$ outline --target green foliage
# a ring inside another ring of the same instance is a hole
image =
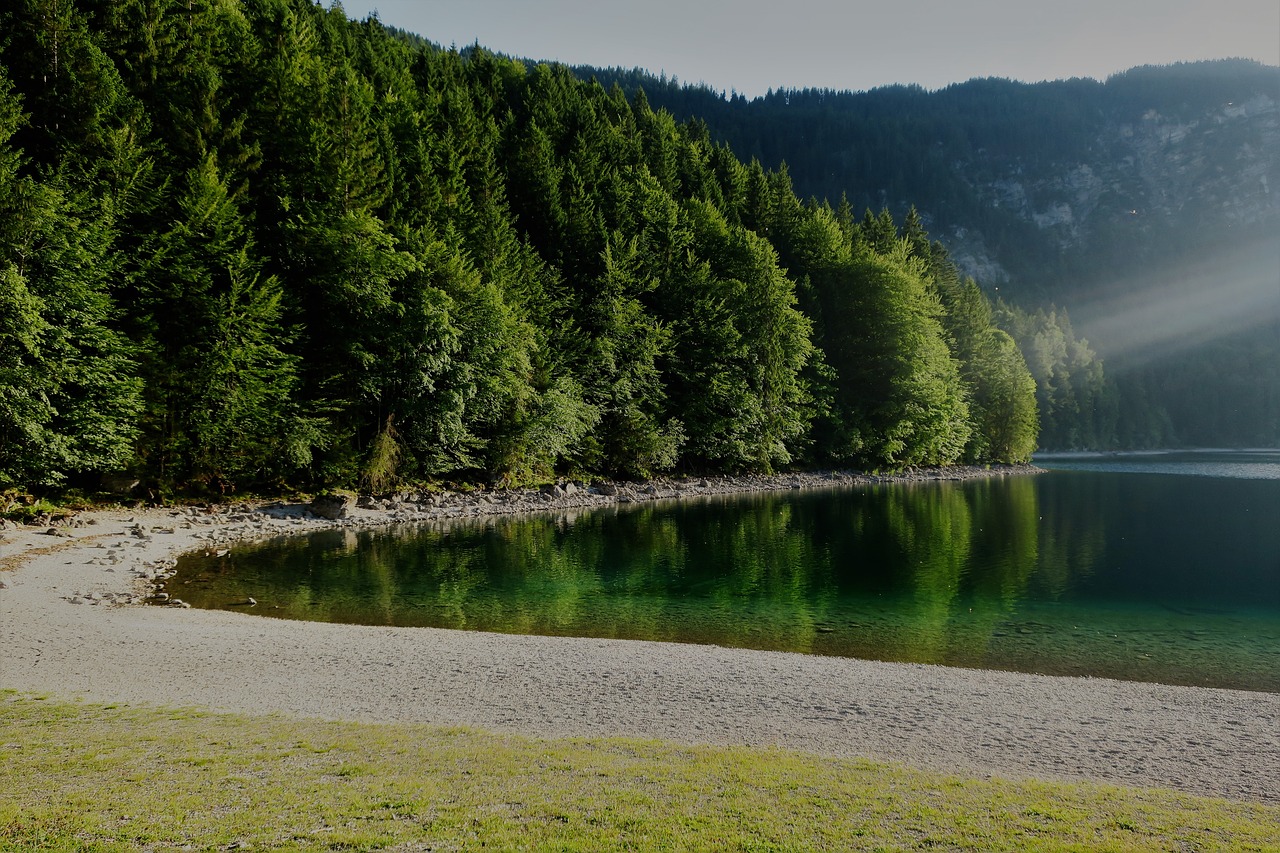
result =
[[[1035,449],[1039,427],[1035,395],[1036,385],[1014,340],[1000,329],[987,329],[976,343],[975,357],[966,363],[971,368],[973,394],[971,405],[975,415],[976,425],[969,455],[976,460],[992,460],[1004,462],[1027,462]]]
[[[579,75],[631,91],[644,88],[646,109],[666,109],[679,119],[696,120],[708,140],[727,143],[739,157],[764,163],[726,194],[749,226],[776,243],[777,233],[756,224],[780,200],[760,191],[769,184],[764,168],[784,165],[799,197],[842,200],[840,222],[855,225],[854,211],[889,204],[910,240],[922,222],[973,254],[974,266],[993,261],[1009,276],[998,290],[1030,309],[1067,306],[1079,318],[1118,298],[1137,297],[1157,310],[1176,304],[1170,283],[1191,268],[1204,270],[1194,287],[1201,292],[1219,292],[1221,283],[1257,275],[1276,294],[1274,270],[1280,258],[1274,207],[1258,174],[1275,174],[1266,112],[1251,107],[1280,99],[1280,69],[1254,61],[1236,59],[1134,68],[1104,80],[1074,79],[1029,84],[1000,79],[975,79],[930,92],[915,86],[889,86],[868,91],[778,90],[753,100],[626,69],[579,69]],[[1041,443],[1047,447],[1256,446],[1280,444],[1275,328],[1280,321],[1280,302],[1272,298],[1214,328],[1197,308],[1183,313],[1182,321],[1202,321],[1201,334],[1216,333],[1211,342],[1184,335],[1174,347],[1130,351],[1122,332],[1110,341],[1095,334],[1096,354],[1066,356],[1077,362],[1070,396],[1061,384],[1041,385],[1040,403],[1054,403],[1044,415]],[[883,255],[895,238],[890,214],[882,211],[857,222],[861,240]],[[1069,222],[1048,225],[1041,214],[1063,204],[1073,211]],[[1250,272],[1239,265],[1257,245],[1266,245],[1268,257]],[[1011,330],[1026,355],[1032,361],[1031,341]],[[790,273],[798,272],[783,246],[777,246]],[[1107,377],[1102,376],[1099,355],[1107,357]],[[1136,322],[1159,325],[1154,316]]]
[[[176,218],[168,229],[144,243],[147,258],[139,265],[135,306],[148,338],[149,410],[141,453],[164,484],[195,482],[227,488],[263,480],[310,461],[310,442],[298,440],[299,433],[314,429],[298,419],[291,397],[297,381],[297,356],[286,351],[292,333],[281,322],[282,287],[276,276],[263,276],[252,240],[212,155],[207,155],[187,175],[177,200]]]
[[[444,51],[304,1],[25,0],[21,12],[4,11],[0,99],[0,484],[48,483],[128,467],[160,491],[361,484],[381,492],[401,480],[466,475],[525,482],[567,472],[642,477],[675,469],[767,470],[816,461],[890,466],[1026,457],[1035,432],[1019,358],[980,312],[964,320],[943,284],[956,276],[913,213],[899,232],[888,211],[856,224],[850,206],[802,205],[788,172],[740,162],[699,123],[682,124],[644,99],[579,81],[563,66],[527,66],[480,50]]]
[[[670,330],[646,311],[641,299],[658,285],[655,279],[646,277],[637,237],[627,240],[616,230],[610,237],[603,256],[604,271],[596,286],[583,295],[584,305],[578,310],[583,338],[581,375],[590,399],[600,414],[598,440],[600,447],[599,465],[606,471],[645,477],[675,465],[679,451],[679,431],[664,430],[662,421],[667,399],[658,363],[670,350]]]
[[[686,372],[680,391],[693,456],[718,468],[767,470],[792,459],[791,444],[803,436],[808,424],[807,395],[799,377],[811,351],[809,321],[795,308],[794,286],[779,269],[777,255],[769,243],[752,232],[731,226],[713,207],[696,201],[687,208],[695,246],[706,252],[710,261],[687,272],[677,295],[676,343]]]
[[[842,402],[849,410],[847,448],[855,457],[894,465],[947,464],[958,459],[969,437],[968,408],[957,365],[947,348],[939,318],[942,312],[936,296],[927,287],[922,266],[907,256],[904,245],[891,256],[867,255],[852,262],[844,296],[847,318],[836,338],[840,343],[827,353],[845,386]]]
[[[59,507],[46,499],[30,500],[14,504],[7,494],[1,497],[5,506],[0,514],[3,518],[25,524],[32,524],[38,515],[48,515],[58,511]]]
[[[1035,381],[1016,343],[1008,333],[994,326],[994,313],[991,305],[973,281],[944,275],[939,282],[939,293],[944,305],[943,322],[952,342],[952,349],[961,363],[961,374],[969,390],[969,400],[974,427],[965,456],[972,461],[1026,462],[1036,448],[1039,426]]]
[[[569,376],[560,376],[528,404],[519,425],[519,433],[503,445],[507,455],[497,459],[495,467],[511,483],[548,479],[554,473],[556,461],[580,454],[582,445],[587,441],[600,421],[600,410],[585,400],[582,387]]]
[[[376,494],[387,492],[396,483],[396,471],[400,462],[401,452],[397,434],[392,423],[393,418],[389,415],[387,420],[371,444],[362,479],[370,491]]]
[[[111,248],[114,231],[110,205],[76,190],[72,182],[59,172],[42,179],[21,175],[22,160],[6,143],[22,126],[24,118],[4,76],[0,73],[0,485],[58,485],[71,473],[120,468],[128,459],[140,403],[133,348],[112,327],[115,313],[108,289],[116,264]]]
[[[1058,449],[1092,449],[1115,446],[1117,439],[1118,410],[1115,389],[1105,376],[1102,365],[1087,341],[1076,338],[1066,311],[1056,309],[1040,310],[1030,313],[1001,302],[995,308],[996,322],[1016,340],[1035,381],[1042,446]]]

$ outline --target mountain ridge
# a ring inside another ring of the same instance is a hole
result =
[[[861,92],[778,90],[752,100],[619,69],[576,69],[605,86],[642,87],[648,102],[682,119],[704,124],[711,138],[725,140],[739,157],[786,169],[799,195],[905,216],[912,208],[962,271],[976,279],[989,296],[1073,314],[1077,329],[1105,360],[1121,403],[1115,446],[1280,443],[1280,197],[1280,69],[1244,59],[1136,67],[1103,80],[1077,79],[1030,83],[983,77],[929,92],[918,86],[893,86]],[[1144,338],[1133,328],[1160,325]]]
[[[781,90],[750,100],[620,69],[576,68],[578,75],[629,90],[642,86],[651,105],[669,109],[677,119],[705,122],[713,138],[723,139],[743,159],[758,158],[767,169],[785,163],[799,195],[836,201],[846,195],[855,209],[888,207],[899,218],[913,206],[962,268],[987,286],[1012,286],[1018,293],[1043,300],[1063,290],[1086,289],[1097,272],[1081,258],[1102,250],[1107,264],[1118,261],[1112,242],[1125,237],[1180,243],[1203,230],[1262,229],[1280,221],[1280,69],[1244,60],[1223,60],[1160,66],[1140,66],[1099,81],[1086,78],[1033,83],[983,77],[931,91],[915,86],[891,86],[860,92]]]

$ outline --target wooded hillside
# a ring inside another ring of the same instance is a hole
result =
[[[787,173],[740,161],[699,123],[683,124],[623,90],[580,81],[566,68],[437,49],[302,0],[20,0],[0,13],[0,487],[93,486],[101,473],[131,471],[158,492],[353,485],[381,491],[406,478],[467,477],[526,483],[559,473],[643,476],[662,471],[766,471],[805,464],[879,467],[1027,459],[1037,438],[1036,381],[975,283],[962,277],[918,221],[799,201]]]
[[[1192,446],[1275,446],[1280,444],[1280,194],[1280,68],[1242,59],[1138,67],[1107,78],[1025,83],[1001,79],[975,79],[930,92],[916,86],[889,86],[870,91],[778,90],[751,100],[635,70],[578,68],[579,76],[646,92],[651,104],[706,123],[711,138],[769,167],[785,162],[800,196],[850,200],[855,209],[887,207],[900,218],[914,208],[959,266],[992,293],[1039,313],[1038,321],[1013,317],[1001,326],[1016,338],[1041,388],[1041,446],[1057,449]]]

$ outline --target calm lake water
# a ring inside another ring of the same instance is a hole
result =
[[[228,558],[184,557],[169,588],[197,607],[227,608],[251,595],[264,616],[383,625],[447,627],[513,633],[652,639],[833,655],[1280,692],[1280,451],[1045,458],[1046,474],[979,481],[867,487],[665,503],[392,530],[330,532],[236,549]]]

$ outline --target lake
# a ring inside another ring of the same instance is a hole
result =
[[[185,556],[168,588],[196,607],[231,608],[251,595],[263,616],[381,625],[428,626],[514,633],[661,640],[889,660],[1280,692],[1280,451],[1045,457],[1048,473],[968,481],[854,487],[641,504],[595,510],[361,531],[333,531],[240,547],[224,558]]]

